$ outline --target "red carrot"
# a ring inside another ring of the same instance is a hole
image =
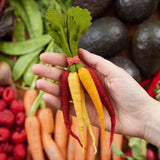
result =
[[[150,83],[152,79],[153,78],[148,78],[140,82],[140,84],[143,88],[144,87]]]
[[[154,88],[155,88],[157,84],[160,79],[160,69],[156,74],[154,78],[153,78],[149,87],[147,91],[148,93],[151,97],[155,97],[156,94],[154,92]]]
[[[108,112],[111,118],[111,131],[110,144],[110,146],[113,140],[114,131],[116,122],[114,109],[111,102],[109,97],[101,81],[96,73],[92,68],[88,67],[86,67],[89,71],[94,81],[98,91],[103,104],[104,104],[104,105]]]
[[[69,88],[68,83],[68,78],[70,71],[66,70],[64,70],[61,77],[61,95],[62,109],[64,120],[66,127],[70,135],[71,134],[76,140],[77,138],[77,140],[82,147],[82,144],[80,140],[73,132],[71,128],[69,113],[70,108],[69,107],[70,103],[69,102],[71,97]]]

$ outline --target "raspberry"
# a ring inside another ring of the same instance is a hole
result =
[[[23,143],[18,143],[14,146],[14,150],[13,154],[14,152],[14,157],[18,160],[25,158],[26,154],[26,149]]]
[[[7,103],[2,99],[0,99],[0,111],[2,111],[6,109],[7,107]]]
[[[0,153],[0,160],[7,160],[7,157],[5,153]]]
[[[13,113],[9,110],[5,109],[7,110],[1,111],[0,112],[0,124],[7,125],[8,127],[12,127],[12,126],[14,123],[15,117]]]
[[[16,100],[12,101],[11,105],[10,108],[11,106],[11,111],[15,114],[19,113],[20,112],[24,112],[24,105],[22,100]]]
[[[23,125],[25,120],[25,116],[24,112],[19,112],[18,114],[17,112],[16,119],[16,123],[18,126],[22,126]]]
[[[13,148],[14,148],[13,144],[7,142],[3,142],[5,143],[2,143],[2,151],[8,155],[8,154],[12,154],[13,152]]]
[[[15,132],[12,134],[12,138],[13,142],[18,143],[23,143],[26,139],[26,132],[24,128],[23,130],[20,131],[22,132]]]
[[[11,156],[7,156],[7,160],[15,160],[15,158],[14,157],[10,155]]]
[[[10,135],[10,130],[6,127],[0,127],[0,142],[3,142],[9,139]]]
[[[9,87],[5,88],[5,89],[2,96],[5,101],[8,102],[12,102],[15,98],[15,92],[13,88],[12,87]]]
[[[5,89],[5,87],[1,86],[0,87],[0,95],[2,95]]]

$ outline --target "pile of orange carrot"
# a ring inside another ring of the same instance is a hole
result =
[[[91,126],[93,134],[95,138],[95,147],[93,144],[93,139],[86,124],[84,126],[84,135],[85,139],[86,149],[82,155],[83,149],[71,135],[70,136],[66,128],[64,120],[62,111],[58,110],[54,113],[51,109],[47,107],[38,109],[36,114],[30,117],[28,114],[31,107],[39,92],[35,89],[28,89],[24,95],[24,101],[26,117],[25,126],[26,131],[27,135],[28,149],[27,153],[26,160],[43,160],[47,159],[52,160],[98,160],[96,159],[103,160],[107,160],[111,159],[116,160],[121,159],[113,154],[112,153],[110,145],[110,132],[105,131],[105,139],[103,139],[103,134],[102,130],[96,127]],[[78,118],[71,116],[70,115],[69,119],[71,126],[71,128],[78,138],[80,137],[80,133],[78,125]],[[118,147],[122,150],[122,136],[115,134],[113,140]],[[93,154],[95,151],[95,148],[99,148],[98,154]]]

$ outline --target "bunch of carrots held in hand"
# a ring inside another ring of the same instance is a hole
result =
[[[104,138],[105,128],[105,122],[103,106],[104,105],[108,112],[111,118],[111,129],[110,144],[112,143],[115,125],[116,123],[115,117],[115,113],[109,97],[102,83],[97,74],[93,69],[89,67],[85,67],[80,64],[80,60],[78,54],[78,43],[80,36],[88,31],[88,28],[91,24],[91,19],[90,12],[86,9],[82,9],[78,7],[73,7],[68,10],[66,14],[62,16],[57,10],[52,9],[48,10],[47,14],[49,23],[48,28],[50,34],[53,38],[55,43],[63,50],[67,57],[68,68],[63,71],[61,78],[61,94],[62,110],[65,124],[68,131],[79,143],[83,148],[85,150],[84,126],[85,122],[89,131],[92,137],[93,143],[95,150],[95,154],[97,151],[95,143],[95,138],[93,134],[90,122],[85,104],[85,95],[84,90],[86,90],[92,101],[97,111],[100,121],[102,132]],[[80,139],[75,135],[71,129],[70,119],[69,114],[70,107],[70,103],[71,97],[73,102],[76,115],[78,122],[80,133]]]

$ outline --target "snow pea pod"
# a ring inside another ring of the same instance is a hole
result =
[[[43,31],[43,23],[41,13],[37,4],[34,0],[21,0],[18,2],[20,2],[25,10],[27,15],[29,19],[29,23],[30,23],[33,34],[33,37],[30,38],[33,38],[37,37],[41,35],[42,35]]]
[[[51,39],[51,38],[47,33],[46,35],[42,35],[39,37],[33,39],[29,39],[21,42],[8,42],[4,41],[0,42],[0,51],[5,54],[10,55],[12,55],[16,56],[23,55],[30,53],[31,53],[42,47],[43,47],[48,44]]]
[[[42,47],[37,50],[29,54],[20,56],[16,62],[13,67],[12,74],[13,80],[15,81],[17,80],[23,75],[27,68],[29,64],[29,62],[30,64],[32,60],[39,55],[44,48]]]

